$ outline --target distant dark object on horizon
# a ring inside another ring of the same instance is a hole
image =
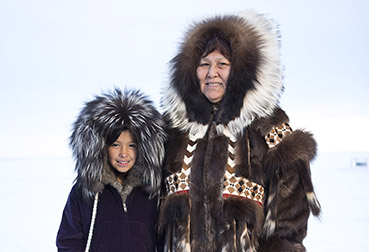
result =
[[[352,166],[355,167],[368,167],[368,158],[366,157],[362,157],[362,156],[360,157],[356,157],[352,158]]]

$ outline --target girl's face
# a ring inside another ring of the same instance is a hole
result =
[[[117,171],[121,173],[125,173],[129,171],[133,166],[136,160],[137,156],[137,144],[134,138],[129,130],[124,130],[112,145],[108,147],[108,159],[111,166]]]
[[[227,85],[227,82],[231,67],[231,62],[217,50],[216,50],[201,58],[199,66],[197,68],[197,76],[199,80],[200,86],[201,91],[210,102],[215,103],[219,102],[223,97],[225,93]]]

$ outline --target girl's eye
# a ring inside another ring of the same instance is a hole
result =
[[[135,144],[129,144],[129,147],[133,148],[137,148],[137,145]]]
[[[119,147],[119,144],[118,143],[114,143],[110,146],[115,147]]]

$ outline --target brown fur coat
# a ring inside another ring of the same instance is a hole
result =
[[[196,252],[223,251],[303,251],[302,239],[306,236],[307,225],[310,209],[317,215],[321,211],[313,190],[310,174],[309,162],[316,155],[316,144],[311,134],[300,130],[291,131],[288,124],[288,117],[278,106],[278,100],[283,89],[282,78],[282,67],[279,61],[279,34],[274,24],[263,16],[253,13],[247,13],[244,17],[234,16],[215,17],[193,25],[188,32],[177,56],[171,61],[172,67],[170,83],[165,89],[162,104],[168,123],[169,140],[166,147],[166,158],[164,170],[164,177],[167,185],[159,219],[159,230],[163,235],[165,243],[165,251],[192,251]],[[224,97],[215,110],[213,105],[201,94],[196,75],[196,69],[206,42],[215,36],[219,37],[229,42],[232,49],[231,56],[231,69]]]

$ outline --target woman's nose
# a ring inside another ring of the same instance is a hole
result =
[[[210,65],[208,69],[208,77],[213,78],[217,76],[218,74],[218,72],[216,66],[212,65]]]

